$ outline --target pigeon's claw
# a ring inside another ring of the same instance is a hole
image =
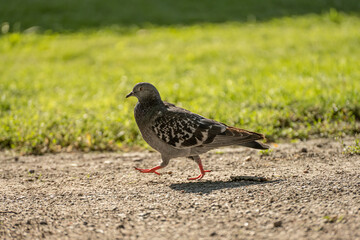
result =
[[[134,168],[142,173],[154,173],[158,175],[162,175],[155,170],[157,170],[163,167],[160,166],[155,167],[150,169],[144,169],[136,168],[136,167]]]
[[[195,160],[199,167],[200,171],[201,172],[199,176],[192,178],[188,178],[188,180],[198,180],[202,179],[205,175],[206,172],[211,172],[211,170],[204,170],[201,160],[199,156],[196,156],[192,158]]]
[[[205,175],[206,172],[211,172],[211,170],[204,170],[204,172],[202,172],[199,176],[192,178],[188,178],[188,180],[198,180],[202,179]]]

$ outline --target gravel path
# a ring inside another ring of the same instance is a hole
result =
[[[172,160],[161,176],[136,172],[133,167],[153,167],[159,162],[158,153],[139,152],[123,153],[65,153],[52,155],[11,158],[4,152],[0,154],[0,239],[205,239],[360,239],[360,155],[351,156],[342,154],[343,147],[339,140],[322,139],[289,144],[279,144],[269,155],[261,154],[255,150],[236,148],[221,149],[202,156],[205,168],[213,170],[200,181],[190,182],[186,178],[197,176],[199,171],[195,163],[187,159],[178,159]],[[231,180],[232,176],[254,176],[266,178],[268,181]],[[345,144],[355,143],[350,138]]]

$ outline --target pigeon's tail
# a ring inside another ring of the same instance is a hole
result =
[[[245,130],[233,127],[227,127],[226,131],[225,132],[227,136],[231,136],[235,138],[234,139],[235,144],[238,145],[256,149],[269,149],[269,146],[265,144],[255,141],[256,140],[262,140],[266,137],[262,134]],[[235,140],[238,136],[239,140]],[[248,136],[244,137],[244,135],[245,134]]]
[[[243,143],[239,144],[239,145],[251,148],[265,150],[265,149],[269,149],[270,147],[267,145],[256,141],[252,141],[252,142]]]
[[[265,139],[265,136],[262,134],[245,130],[243,129],[228,126],[226,129],[225,134],[225,135],[233,137],[240,137],[245,140],[245,139],[252,140],[258,140]]]

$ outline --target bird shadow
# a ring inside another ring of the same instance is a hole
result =
[[[279,180],[264,181],[260,182],[256,181],[236,181],[232,180],[224,181],[217,181],[195,182],[179,183],[171,184],[169,187],[174,190],[179,191],[183,191],[186,193],[210,193],[215,190],[228,189],[236,188],[245,187],[253,185],[258,185],[276,183],[284,180],[279,179]]]

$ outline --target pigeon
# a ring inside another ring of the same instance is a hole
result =
[[[161,155],[161,161],[160,165],[149,169],[134,168],[143,173],[154,173],[160,175],[157,170],[166,167],[171,159],[181,157],[186,157],[193,160],[197,163],[200,170],[200,175],[193,178],[187,178],[190,180],[198,180],[203,178],[206,172],[210,172],[210,170],[204,170],[201,159],[199,155],[213,149],[226,146],[237,145],[257,149],[267,149],[270,147],[256,140],[265,140],[265,135],[230,126],[220,122],[206,118],[170,103],[161,100],[160,94],[156,87],[149,83],[142,82],[135,85],[132,91],[125,98],[133,96],[139,99],[134,110],[134,115],[136,122],[144,140],[154,149],[158,151]]]

